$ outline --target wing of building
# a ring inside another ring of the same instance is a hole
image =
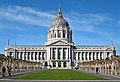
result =
[[[89,61],[105,59],[108,57],[111,57],[112,55],[116,55],[116,52],[114,47],[112,46],[75,46],[74,42],[72,40],[72,31],[68,23],[64,18],[62,14],[61,8],[59,8],[57,17],[56,18],[51,25],[48,31],[48,39],[44,46],[37,46],[29,45],[31,46],[25,45],[20,46],[18,45],[10,45],[6,46],[5,51],[5,56],[8,56],[13,57],[17,59],[19,59],[31,61],[39,62],[43,64],[43,68],[44,66],[48,66],[52,69],[70,69],[78,66],[78,62]]]

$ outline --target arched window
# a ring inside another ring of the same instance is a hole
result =
[[[56,38],[56,32],[54,35],[54,38]]]
[[[52,39],[52,35],[51,33],[51,37]]]
[[[58,32],[58,38],[62,37],[61,36],[61,32]]]
[[[56,67],[56,62],[53,62],[53,67]]]
[[[58,67],[61,67],[61,62],[58,62]]]
[[[66,67],[67,65],[67,63],[65,61],[63,64],[63,67]]]

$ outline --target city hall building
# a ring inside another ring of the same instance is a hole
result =
[[[77,67],[79,62],[91,61],[105,59],[108,57],[111,57],[112,55],[116,55],[116,52],[114,47],[112,46],[75,46],[74,42],[72,40],[72,30],[69,25],[67,21],[64,18],[62,14],[61,8],[59,8],[57,17],[56,18],[51,25],[48,31],[48,39],[44,46],[22,45],[24,46],[14,45],[10,45],[6,46],[5,51],[5,56],[13,57],[17,59],[20,59],[29,61],[33,61],[42,63],[42,66],[48,66],[52,69],[70,69],[74,67]]]

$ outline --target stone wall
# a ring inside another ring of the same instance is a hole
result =
[[[79,69],[82,70],[91,72],[96,73],[98,73],[107,74],[120,76],[120,56],[112,56],[110,57],[105,59],[99,60],[90,61],[86,62],[88,61],[84,62],[79,62]]]

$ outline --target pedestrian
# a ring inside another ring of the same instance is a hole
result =
[[[4,65],[2,68],[2,77],[6,77],[5,76],[6,69]]]

